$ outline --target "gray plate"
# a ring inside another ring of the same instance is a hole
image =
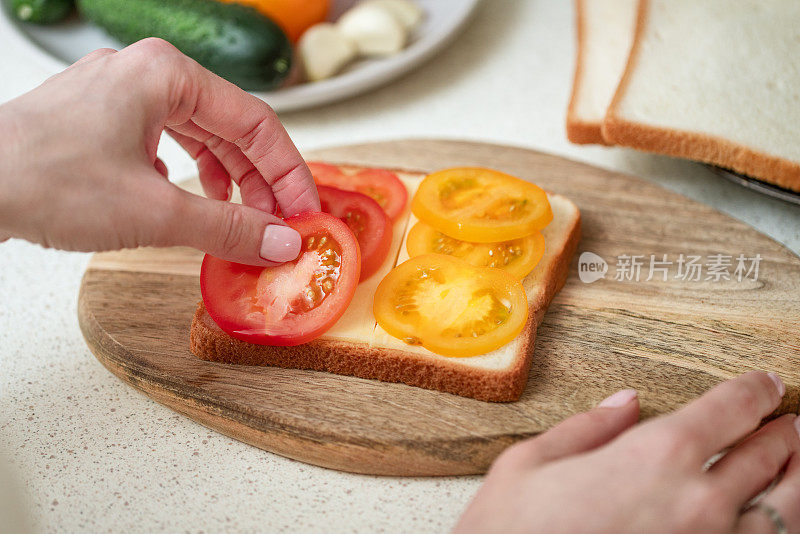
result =
[[[425,18],[413,35],[407,47],[398,54],[384,58],[365,58],[354,63],[334,77],[314,83],[304,83],[291,85],[269,92],[252,93],[266,101],[278,112],[283,112],[316,106],[351,97],[382,85],[418,67],[451,42],[466,25],[477,8],[480,0],[416,0],[425,12]],[[9,38],[13,51],[15,44],[53,75],[90,51],[101,47],[120,48],[121,44],[113,40],[101,30],[74,17],[62,23],[46,26],[17,23],[0,4],[0,34]],[[332,0],[332,19],[353,4],[355,0]]]
[[[765,182],[737,173],[733,171],[712,165],[708,165],[709,168],[721,176],[733,182],[752,190],[793,204],[800,205],[800,193],[793,191]]]

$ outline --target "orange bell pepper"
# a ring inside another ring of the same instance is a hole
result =
[[[329,0],[219,0],[223,2],[235,2],[252,7],[271,19],[282,28],[293,43],[297,41],[305,30],[311,26],[326,19],[329,9]]]

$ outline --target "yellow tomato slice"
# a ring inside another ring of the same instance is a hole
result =
[[[485,168],[454,168],[429,174],[421,183],[412,202],[412,211],[419,219],[445,234],[459,240],[484,243],[504,241],[523,237],[543,228],[553,220],[552,211],[545,191],[533,184],[507,174]]]
[[[545,247],[545,239],[539,231],[519,239],[492,243],[479,243],[464,241],[449,237],[424,223],[418,222],[411,229],[407,237],[406,248],[410,258],[426,254],[442,254],[457,257],[474,266],[500,268],[519,278],[523,278],[532,271],[544,255]]]
[[[447,356],[468,357],[490,352],[506,344],[519,334],[527,321],[528,313],[527,299],[521,281],[499,269],[475,267],[457,258],[436,254],[428,254],[409,259],[392,270],[378,286],[374,298],[373,311],[379,325],[391,335],[413,345],[420,345],[435,353]]]

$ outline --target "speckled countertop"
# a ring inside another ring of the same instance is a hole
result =
[[[76,297],[88,255],[45,250],[17,240],[0,245],[0,456],[0,502],[13,509],[25,508],[35,529],[45,531],[226,531],[398,531],[439,532],[448,530],[479,485],[481,478],[399,479],[352,475],[310,466],[269,454],[211,431],[155,403],[117,380],[98,363],[84,344],[76,319]],[[724,182],[700,165],[618,149],[570,146],[565,139],[563,123],[573,67],[573,35],[570,3],[560,0],[494,1],[486,1],[473,22],[452,47],[415,72],[392,85],[339,104],[281,117],[301,150],[360,141],[422,136],[478,139],[534,147],[642,176],[743,220],[800,252],[800,209]],[[28,90],[50,74],[0,36],[0,103]],[[193,174],[193,163],[171,142],[163,143],[160,152],[176,181]],[[15,507],[2,495],[8,478],[16,480],[23,506]]]

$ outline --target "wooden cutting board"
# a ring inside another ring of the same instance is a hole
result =
[[[306,156],[333,162],[427,170],[466,165],[488,166],[535,181],[547,189],[570,197],[583,211],[583,237],[577,253],[591,251],[609,263],[607,277],[588,284],[579,280],[577,255],[565,287],[554,300],[539,329],[528,386],[520,402],[494,404],[412,387],[310,371],[232,366],[199,360],[189,352],[189,325],[200,296],[198,274],[202,254],[186,249],[140,250],[95,254],[85,274],[79,298],[79,322],[91,350],[111,372],[157,401],[213,429],[266,450],[309,463],[354,472],[391,475],[436,475],[482,473],[507,445],[547,429],[569,415],[587,409],[617,389],[632,387],[640,392],[644,417],[671,410],[725,379],[750,369],[774,370],[783,377],[789,390],[779,412],[797,412],[800,403],[800,260],[784,247],[733,218],[640,179],[522,148],[449,141],[413,140],[330,148]],[[760,256],[758,279],[690,282],[675,278],[678,264],[669,267],[669,281],[647,280],[650,254],[676,261],[679,255],[707,255]],[[615,279],[619,255],[640,255],[645,258],[640,282]]]

